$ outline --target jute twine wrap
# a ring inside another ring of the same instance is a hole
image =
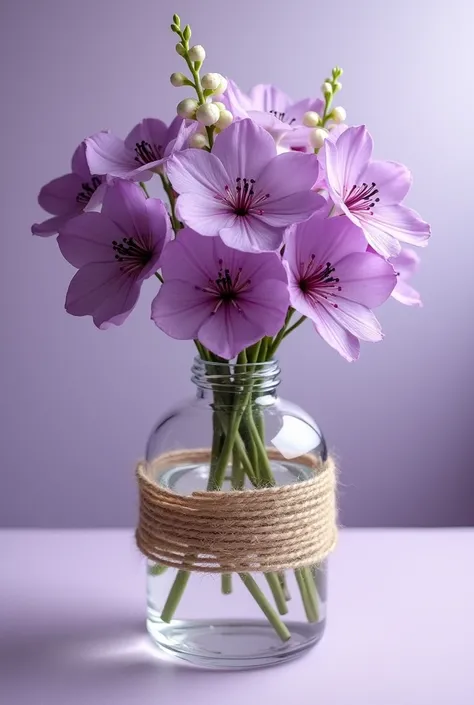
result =
[[[188,496],[179,495],[158,485],[159,477],[172,467],[210,462],[209,450],[168,452],[151,463],[140,462],[137,467],[140,503],[139,521],[136,533],[137,546],[142,553],[156,563],[189,571],[214,573],[255,571],[268,572],[296,568],[316,564],[325,559],[334,547],[337,535],[335,490],[336,482],[334,462],[329,458],[324,464],[311,454],[299,457],[298,462],[315,471],[313,478],[295,484],[261,489],[218,491],[198,491]],[[276,450],[268,449],[269,459],[285,460]]]

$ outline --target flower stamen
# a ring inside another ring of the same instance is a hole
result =
[[[379,192],[375,182],[368,184],[364,182],[361,186],[353,185],[347,196],[345,197],[344,201],[347,208],[354,213],[364,211],[369,211],[370,215],[374,215],[371,209],[380,201],[379,197],[374,198]]]
[[[336,270],[329,261],[325,265],[317,263],[315,255],[311,254],[310,258],[306,264],[303,262],[300,263],[301,277],[299,283],[299,287],[303,294],[314,303],[317,303],[320,298],[324,299],[335,308],[339,306],[330,299],[335,295],[338,295],[342,290],[339,278],[333,276]]]
[[[251,215],[254,213],[259,215],[263,215],[264,211],[260,206],[268,199],[270,198],[270,194],[257,190],[255,178],[248,179],[240,176],[235,179],[235,185],[231,188],[227,183],[224,188],[225,194],[217,194],[215,198],[230,208],[236,215],[241,216]]]
[[[137,142],[134,149],[136,154],[135,159],[139,164],[144,165],[158,160],[162,158],[162,152],[163,150],[162,145],[152,145],[148,142],[144,140],[140,141],[142,142]]]
[[[81,184],[82,190],[78,192],[76,198],[76,202],[82,204],[86,205],[90,200],[92,196],[97,189],[102,183],[102,179],[100,176],[94,175],[89,182],[84,182]]]
[[[132,275],[141,272],[144,267],[148,264],[153,254],[148,247],[144,243],[133,238],[124,237],[120,242],[116,240],[112,241],[113,250],[116,252],[115,259],[121,263],[120,271],[128,275]]]
[[[238,301],[238,296],[249,288],[251,284],[251,280],[241,281],[242,271],[241,266],[233,276],[229,268],[225,268],[223,260],[219,258],[218,265],[219,267],[216,279],[208,279],[208,286],[204,287],[195,286],[195,289],[209,294],[217,298],[216,304],[212,312],[214,316],[223,304],[231,304],[239,313],[243,313]]]

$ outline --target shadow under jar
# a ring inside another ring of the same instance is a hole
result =
[[[276,361],[242,364],[208,362],[195,358],[191,377],[197,388],[197,395],[166,415],[154,429],[148,441],[145,462],[150,480],[161,490],[186,498],[197,492],[216,493],[236,493],[245,500],[250,493],[241,490],[263,490],[310,481],[328,460],[325,440],[314,420],[299,407],[280,398],[277,393],[280,369]],[[154,642],[168,653],[197,665],[215,669],[240,669],[271,665],[293,659],[318,642],[323,635],[326,617],[326,560],[317,564],[268,571],[262,568],[231,571],[228,560],[224,572],[214,565],[214,572],[166,565],[156,559],[148,561],[147,591],[148,595],[147,628]],[[219,546],[227,540],[242,543],[240,514],[234,523],[228,515],[225,530],[213,524]],[[260,550],[262,543],[258,537],[261,523],[265,523],[265,511],[260,521],[257,511],[252,513],[255,529],[248,541],[249,553]],[[291,513],[286,512],[281,525],[273,525],[274,536],[294,533]],[[175,529],[177,546],[186,545],[179,519],[168,524],[168,538]],[[197,550],[195,546],[184,557],[193,561]],[[138,546],[146,553],[140,540],[140,522],[137,534]],[[215,548],[211,545],[200,552],[212,554]]]

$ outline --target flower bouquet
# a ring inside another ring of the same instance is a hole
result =
[[[240,667],[273,663],[295,657],[320,639],[325,623],[326,559],[336,542],[335,469],[319,427],[306,412],[278,397],[279,368],[275,356],[282,342],[307,320],[319,336],[349,362],[359,358],[360,341],[381,341],[381,327],[372,310],[392,297],[407,305],[420,305],[420,297],[408,281],[418,264],[418,255],[400,245],[426,246],[430,227],[403,202],[411,183],[411,173],[400,163],[372,159],[373,141],[365,126],[348,126],[345,110],[332,104],[341,87],[342,69],[335,67],[322,84],[321,96],[293,102],[274,85],[258,85],[245,95],[232,80],[204,71],[205,49],[190,43],[191,29],[174,14],[171,30],[177,37],[176,51],[186,65],[186,73],[173,72],[170,83],[194,93],[177,104],[177,115],[169,126],[156,117],[143,119],[124,140],[107,130],[83,140],[73,155],[71,172],[42,187],[38,203],[53,216],[31,229],[37,236],[56,235],[61,254],[77,269],[67,291],[65,309],[74,316],[90,315],[98,329],[123,324],[136,305],[144,279],[155,276],[158,292],[151,305],[151,317],[156,326],[173,338],[194,341],[197,353],[192,370],[198,396],[165,416],[151,433],[145,459],[137,466],[140,506],[136,545],[148,559],[148,628],[154,640],[164,649],[190,661],[214,667]],[[147,183],[157,176],[168,202],[149,197]],[[202,579],[208,574],[220,574],[220,581]]]

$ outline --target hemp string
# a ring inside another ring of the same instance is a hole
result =
[[[334,548],[337,539],[336,508],[336,473],[334,461],[330,458],[324,463],[311,453],[298,457],[298,462],[314,472],[312,479],[283,486],[229,491],[198,491],[186,496],[180,495],[158,484],[160,476],[173,467],[210,462],[210,450],[192,450],[167,452],[150,463],[139,462],[136,471],[139,489],[139,519],[136,531],[136,542],[140,551],[151,560],[162,565],[194,572],[227,573],[232,572],[270,572],[303,567],[317,564],[324,560]],[[269,459],[285,460],[276,450],[268,449]]]

